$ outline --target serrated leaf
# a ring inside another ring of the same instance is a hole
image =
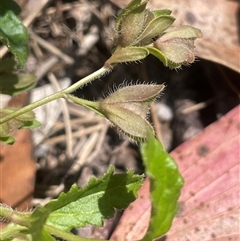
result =
[[[177,166],[175,162],[166,151],[164,151],[162,146],[160,142],[152,136],[141,147],[141,151],[142,155],[146,168],[146,172],[150,179],[151,191],[151,203],[152,201],[151,220],[147,232],[142,241],[149,241],[154,239],[162,235],[168,231],[171,226],[174,217],[178,209],[178,205],[177,201],[180,195],[180,191],[182,187],[184,182],[182,177],[178,170]]]
[[[19,13],[18,6],[14,1],[10,0],[1,0],[0,3],[0,41],[2,41],[9,49],[15,56],[20,66],[23,67],[27,59],[29,51],[28,48],[28,34],[26,29],[22,23],[16,15],[17,14]]]
[[[106,174],[103,177],[98,179],[94,178],[90,179],[88,184],[84,189],[79,188],[75,185],[73,185],[69,192],[60,194],[59,198],[52,201],[45,206],[51,213],[47,220],[47,224],[58,228],[62,230],[68,231],[75,227],[83,227],[88,223],[97,226],[101,226],[103,218],[109,218],[113,216],[115,209],[125,209],[130,203],[136,199],[137,191],[141,185],[143,176],[134,175],[132,171],[128,171],[127,173],[119,174],[114,174],[114,168],[110,167]]]
[[[34,75],[28,74],[21,74],[7,73],[3,73],[1,74],[0,83],[0,93],[5,94],[12,95],[16,95],[31,89],[35,86],[36,82],[35,81],[36,77]]]

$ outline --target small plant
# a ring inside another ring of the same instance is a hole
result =
[[[154,136],[153,128],[146,118],[150,103],[155,100],[159,93],[164,89],[164,85],[144,84],[129,86],[119,89],[100,102],[89,101],[72,95],[75,90],[108,73],[119,63],[134,62],[140,61],[151,54],[158,58],[166,66],[172,68],[179,68],[183,65],[188,65],[194,61],[194,40],[202,36],[200,30],[189,26],[170,28],[174,21],[170,10],[150,10],[146,8],[148,1],[132,0],[125,9],[123,9],[117,18],[115,32],[113,40],[113,49],[111,57],[107,60],[102,68],[93,73],[67,88],[52,95],[21,108],[8,108],[0,109],[0,141],[11,144],[15,141],[13,136],[16,129],[33,128],[40,124],[35,118],[33,110],[38,107],[56,99],[63,98],[76,104],[84,106],[94,111],[98,114],[106,118],[121,132],[134,141],[140,143],[140,147],[147,174],[150,178],[152,210],[148,231],[141,241],[150,241],[166,233],[171,226],[172,221],[178,209],[177,201],[183,184],[183,180],[175,162],[163,148],[161,144]],[[25,212],[16,211],[2,204],[0,208],[0,217],[10,223],[1,231],[0,240],[15,240],[54,241],[57,237],[70,241],[99,240],[78,237],[69,232],[72,228],[83,227],[87,224],[101,226],[104,219],[113,216],[115,209],[125,209],[130,203],[136,199],[138,189],[142,186],[143,176],[134,174],[131,170],[122,174],[115,174],[112,165],[104,176],[98,179],[92,178],[84,188],[79,188],[74,184],[68,192],[60,194],[58,198],[43,206],[37,206],[33,211]],[[20,20],[15,16],[21,11],[15,2],[8,0],[2,0],[0,4],[0,39],[15,56],[21,68],[27,59],[28,53],[27,43],[28,37],[27,32]],[[1,60],[0,67],[0,93],[14,95],[30,89],[35,83],[32,75],[20,75],[15,73],[16,65],[15,60]]]

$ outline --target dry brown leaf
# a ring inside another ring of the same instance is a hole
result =
[[[163,1],[157,0],[150,0],[148,6],[150,9],[162,9],[166,8],[173,11],[172,15],[177,19],[174,23],[175,26],[186,25],[191,25],[202,30],[203,38],[196,42],[196,50],[197,56],[226,66],[238,72],[240,71],[240,40],[239,27],[240,12],[239,1],[215,0],[200,0],[196,1],[188,0],[180,0],[182,1],[174,0]],[[131,0],[111,0],[112,2],[121,7],[126,6]]]
[[[31,208],[31,204],[34,187],[35,179],[35,163],[32,158],[32,142],[30,132],[29,130],[19,130],[14,135],[16,142],[12,145],[0,144],[0,202],[22,211],[24,210],[28,210]],[[11,100],[10,105],[12,106],[16,106],[23,105],[26,101],[27,97],[26,93],[15,97]]]

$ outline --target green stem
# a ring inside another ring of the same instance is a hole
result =
[[[0,119],[0,124],[2,124],[16,117],[34,109],[38,107],[43,105],[60,98],[64,98],[66,94],[67,95],[71,93],[86,84],[98,78],[99,78],[111,70],[111,67],[107,68],[105,67],[103,67],[98,70],[82,79],[77,82],[69,87],[61,91],[46,97],[45,98],[30,104]]]
[[[0,217],[3,217],[9,220],[10,215],[11,216],[14,211],[9,207],[5,207],[1,205],[0,206]]]
[[[20,213],[8,207],[3,207],[5,206],[0,205],[0,217],[2,217],[9,221],[13,222],[14,223],[22,226],[29,227],[29,220],[28,222],[29,216],[29,212],[24,212]]]
[[[72,95],[66,95],[65,98],[70,101],[71,101],[76,104],[80,105],[92,110],[93,111],[98,114],[102,116],[104,116],[100,111],[100,102],[92,101],[87,100],[76,97]]]
[[[6,240],[12,238],[16,235],[20,233],[21,232],[27,231],[28,230],[27,228],[22,226],[17,225],[15,226],[8,226],[1,230],[0,233],[0,240]]]
[[[48,225],[44,225],[44,229],[53,235],[68,241],[104,241],[103,239],[86,238],[77,236],[72,234],[56,228],[52,226]],[[104,240],[106,241],[108,240]]]

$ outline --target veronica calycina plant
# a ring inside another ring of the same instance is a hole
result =
[[[23,114],[49,102],[60,98],[64,98],[85,106],[96,111],[107,118],[124,133],[134,138],[134,134],[126,132],[126,128],[122,129],[123,124],[117,123],[113,113],[118,100],[113,100],[114,96],[118,98],[119,95],[116,94],[111,97],[111,101],[115,101],[115,107],[111,109],[111,114],[105,110],[107,106],[104,100],[100,106],[98,103],[88,102],[79,98],[70,95],[75,90],[107,73],[119,63],[138,61],[144,59],[150,54],[154,55],[166,66],[172,68],[178,68],[183,65],[187,65],[193,62],[195,58],[194,51],[194,40],[201,37],[201,31],[190,26],[185,26],[170,28],[176,18],[171,16],[171,11],[166,9],[162,10],[149,10],[146,7],[148,1],[134,0],[129,3],[127,7],[122,10],[116,20],[115,35],[114,34],[112,56],[107,60],[102,68],[86,77],[69,87],[63,90],[25,107],[15,111],[8,115],[2,114],[0,121],[1,128],[6,138],[8,133],[11,138],[10,133],[5,123]],[[148,99],[148,104],[155,99],[164,86],[154,86],[144,88],[142,84],[139,88],[130,87],[137,97],[138,88],[144,89],[144,98]],[[135,101],[132,99],[124,99],[129,103]],[[21,88],[21,91],[25,91],[29,86],[28,84],[26,88]],[[22,128],[19,124],[15,129]],[[152,94],[155,87],[155,95]],[[11,93],[11,88],[7,93]],[[143,119],[143,114],[139,116]],[[35,121],[32,117],[31,122]],[[6,110],[1,111],[6,113]],[[24,128],[24,123],[21,124]],[[30,125],[31,128],[35,125]]]
[[[14,133],[16,129],[36,127],[39,123],[35,120],[34,109],[51,101],[61,98],[89,108],[110,121],[120,131],[132,139],[141,143],[141,151],[147,174],[150,179],[150,195],[152,203],[151,219],[147,233],[141,240],[149,241],[162,235],[170,228],[173,218],[178,208],[177,202],[183,182],[182,178],[173,159],[164,150],[161,144],[154,136],[154,130],[150,123],[145,119],[150,105],[164,88],[164,85],[156,85],[152,84],[127,86],[119,89],[103,100],[94,102],[79,98],[70,94],[77,89],[109,72],[119,63],[134,62],[144,59],[150,54],[154,55],[166,66],[170,68],[178,68],[193,62],[195,57],[194,52],[194,39],[201,37],[201,31],[190,26],[170,28],[175,19],[171,15],[171,10],[150,10],[146,8],[147,1],[133,0],[121,12],[117,18],[113,43],[113,49],[111,57],[107,60],[102,68],[93,73],[67,88],[43,99],[21,108],[8,108],[0,109],[0,141],[10,144],[14,143]],[[124,174],[114,174],[114,170],[111,166],[106,174],[98,179],[92,178],[84,189],[79,188],[75,185],[66,193],[61,193],[57,199],[51,201],[43,207],[39,206],[32,211],[22,213],[0,204],[0,217],[12,222],[1,233],[0,240],[13,240],[54,241],[56,236],[66,240],[82,241],[91,240],[95,241],[99,239],[86,239],[82,237],[77,237],[69,232],[73,227],[84,227],[87,223],[98,226],[102,226],[102,220],[113,216],[115,209],[125,209],[137,196],[137,191],[140,187],[143,180],[143,176],[135,175],[130,171]],[[10,0],[1,0],[0,39],[8,46],[10,51],[14,53],[21,66],[26,59],[27,49],[22,57],[18,44],[24,45],[23,50],[27,47],[27,41],[14,41],[14,33],[19,34],[19,25],[21,30],[22,40],[27,40],[27,31],[16,16],[15,4]],[[34,82],[31,77],[24,81],[15,73],[15,62],[2,62],[6,67],[0,69],[0,76],[14,76],[14,80],[6,85],[4,77],[0,82],[0,93],[14,95],[25,91],[34,86]],[[10,20],[12,24],[11,31],[8,29]]]

